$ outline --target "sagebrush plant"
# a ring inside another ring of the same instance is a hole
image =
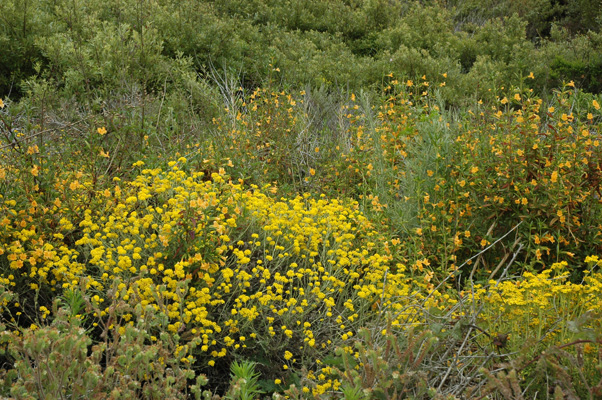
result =
[[[300,398],[596,398],[602,396],[601,281],[600,97],[602,69],[599,3],[594,2],[504,1],[389,2],[224,0],[20,1],[0,1],[0,389],[0,397],[197,398],[281,396]]]
[[[425,396],[428,392],[429,372],[421,371],[419,367],[432,350],[432,346],[438,340],[427,330],[415,334],[412,328],[405,333],[407,340],[400,346],[400,338],[393,334],[389,327],[376,335],[366,329],[360,332],[359,339],[355,344],[355,348],[359,356],[357,360],[342,350],[338,352],[343,362],[342,368],[336,368],[332,371],[343,381],[343,392],[347,391],[358,392],[362,398],[381,398],[418,397]],[[377,343],[372,336],[382,336],[381,343]],[[358,370],[354,366],[359,366]]]
[[[429,398],[444,399],[467,398],[531,398],[545,391],[544,398],[555,398],[561,394],[582,398],[596,398],[602,386],[599,368],[601,339],[598,313],[584,313],[572,321],[573,315],[560,316],[555,322],[555,331],[543,332],[537,341],[524,334],[533,330],[528,328],[504,326],[502,320],[518,318],[507,316],[500,317],[498,325],[491,325],[486,321],[492,317],[492,303],[467,301],[466,295],[449,308],[437,310],[432,309],[418,326],[394,328],[383,319],[367,329],[362,329],[355,338],[352,352],[343,347],[325,361],[331,368],[327,371],[342,382],[339,391],[321,394],[308,388],[312,382],[302,381],[300,387],[293,385],[285,392],[293,398],[333,398],[355,399],[372,398]],[[562,292],[555,291],[554,297],[562,297]],[[543,288],[541,295],[548,292]],[[509,328],[514,330],[495,330]]]
[[[602,390],[601,293],[601,99],[600,92],[600,34],[592,22],[600,9],[590,5],[574,10],[547,1],[523,2],[512,16],[500,5],[449,2],[436,4],[386,2],[288,1],[270,5],[262,1],[124,1],[118,4],[87,0],[25,3],[6,0],[0,6],[0,215],[0,395],[18,397],[247,397],[285,394],[297,398],[534,398],[597,398]],[[574,36],[579,14],[592,31]],[[536,44],[533,31],[541,28],[541,39]],[[552,8],[571,14],[550,15]]]
[[[6,0],[1,7],[5,29],[0,32],[2,71],[0,95],[23,95],[29,82],[44,79],[64,98],[78,97],[86,108],[97,108],[106,98],[138,87],[143,98],[146,93],[190,94],[179,99],[206,110],[207,86],[189,79],[198,72],[209,76],[212,64],[241,72],[248,88],[260,87],[274,71],[268,63],[280,68],[279,78],[284,84],[299,87],[308,84],[336,88],[348,86],[355,90],[380,85],[383,76],[393,70],[413,79],[423,75],[450,74],[449,86],[444,92],[444,98],[454,104],[467,104],[476,92],[483,97],[502,85],[519,84],[521,76],[533,69],[538,78],[529,84],[541,93],[572,79],[594,93],[600,89],[600,28],[595,22],[602,10],[582,0],[578,5],[560,5],[547,0],[527,2],[517,7],[503,6],[508,2],[475,4],[469,1],[425,4],[414,2],[401,4],[378,1],[354,4],[339,0],[305,2],[291,1],[276,4],[257,1],[248,6],[232,0],[217,4],[209,1],[149,1],[129,0],[117,6],[95,0],[61,1],[51,4],[36,0],[23,9],[17,1]]]
[[[205,377],[194,373],[187,364],[180,361],[177,356],[182,352],[179,337],[164,331],[166,316],[139,305],[135,309],[119,299],[113,301],[107,315],[107,323],[92,323],[85,318],[86,314],[100,311],[77,288],[67,293],[80,299],[78,303],[64,304],[56,298],[51,311],[42,305],[39,325],[34,326],[9,340],[8,352],[14,360],[14,366],[5,376],[6,382],[11,383],[10,394],[16,398],[31,398],[32,394],[41,397],[61,398],[65,397],[82,398],[101,396],[112,399],[137,397],[148,398],[162,398],[166,395],[175,398],[186,398],[189,393],[200,399],[201,387],[207,383]],[[146,318],[136,318],[136,324],[123,325],[120,320],[126,310],[136,317],[146,314]],[[151,341],[150,332],[157,329],[162,331],[159,341]]]

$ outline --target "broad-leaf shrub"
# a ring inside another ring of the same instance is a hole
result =
[[[521,76],[534,69],[539,78],[531,86],[542,93],[563,80],[580,79],[588,90],[600,90],[595,73],[600,70],[598,27],[594,24],[601,11],[599,6],[554,5],[547,1],[530,1],[518,6],[473,4],[469,1],[455,3],[369,1],[356,3],[338,0],[324,1],[241,2],[236,0],[217,3],[209,1],[125,1],[117,5],[105,1],[89,0],[44,2],[36,0],[25,5],[13,0],[6,0],[0,6],[3,25],[0,31],[1,57],[0,95],[24,96],[31,81],[42,80],[50,83],[63,99],[77,98],[87,107],[96,106],[118,93],[162,94],[183,93],[200,83],[187,78],[199,72],[205,84],[213,66],[240,73],[245,86],[252,88],[268,80],[271,74],[269,63],[282,69],[279,79],[298,88],[306,84],[358,88],[375,87],[392,71],[415,78],[425,73],[436,75],[449,72],[451,88],[444,93],[445,99],[454,104],[464,104],[477,87],[482,93],[505,84],[519,84]],[[200,98],[188,100],[204,103],[207,97],[201,92]],[[575,21],[589,21],[576,27]],[[560,38],[555,31],[567,32]],[[192,86],[181,85],[183,79]]]
[[[600,171],[602,156],[600,149],[600,99],[581,93],[569,84],[547,104],[527,90],[514,88],[498,99],[498,105],[488,107],[478,102],[462,116],[444,110],[437,101],[437,92],[429,81],[423,78],[420,82],[391,80],[392,94],[375,114],[352,103],[347,114],[350,125],[348,147],[324,169],[324,180],[335,179],[342,186],[358,188],[353,195],[362,201],[371,217],[384,219],[400,236],[402,244],[399,254],[403,263],[421,271],[423,266],[445,274],[451,272],[462,273],[461,279],[499,274],[502,266],[521,245],[516,264],[511,270],[540,269],[558,261],[580,259],[599,252],[601,235]],[[473,261],[463,262],[494,243],[508,232],[512,234]],[[412,245],[416,237],[420,238],[417,248]]]

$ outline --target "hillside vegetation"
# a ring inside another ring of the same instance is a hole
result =
[[[4,0],[0,8],[0,397],[23,399],[87,398],[320,399],[595,399],[602,396],[602,7],[598,1],[530,0],[526,1],[248,0],[203,1],[139,0]]]

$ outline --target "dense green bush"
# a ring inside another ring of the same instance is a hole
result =
[[[574,17],[595,22],[601,11],[592,5],[577,11],[545,0],[526,2],[517,9],[508,5],[481,5],[467,1],[442,4],[436,2],[332,1],[240,2],[152,1],[144,2],[131,0],[117,4],[87,0],[47,3],[35,0],[22,8],[12,0],[0,4],[4,29],[0,33],[2,46],[0,94],[24,95],[24,83],[31,79],[46,79],[67,98],[77,97],[89,105],[115,92],[130,92],[137,87],[140,93],[158,94],[184,90],[205,80],[211,81],[212,68],[242,75],[241,83],[249,89],[274,78],[268,63],[282,70],[274,81],[299,88],[305,84],[355,88],[378,85],[389,72],[415,79],[425,73],[434,75],[446,73],[455,75],[454,93],[447,93],[447,100],[456,105],[478,85],[488,89],[500,86],[498,78],[487,73],[483,65],[488,63],[501,74],[504,84],[519,84],[520,77],[536,71],[539,80],[533,86],[542,92],[564,81],[572,80],[591,91],[599,91],[599,26],[591,22],[575,30]],[[560,29],[566,33],[559,36],[556,32]]]

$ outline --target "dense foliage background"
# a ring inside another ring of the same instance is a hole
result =
[[[256,0],[199,1],[195,0],[4,0],[0,7],[0,396],[19,398],[342,398],[346,399],[393,398],[597,398],[602,395],[602,226],[602,3],[595,1],[530,0],[526,1]]]

